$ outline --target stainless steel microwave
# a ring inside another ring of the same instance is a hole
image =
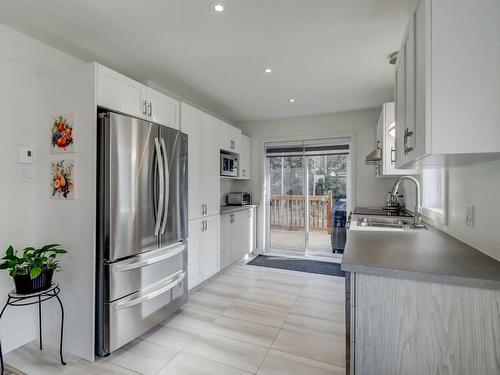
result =
[[[222,153],[220,155],[220,175],[222,176],[237,177],[238,175],[238,157],[237,155]]]

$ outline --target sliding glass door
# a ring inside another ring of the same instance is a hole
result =
[[[270,208],[269,215],[271,228],[270,235],[270,247],[279,250],[288,250],[304,252],[306,239],[305,235],[306,219],[304,159],[302,156],[277,156],[268,158],[270,178],[270,190],[271,195],[269,204]]]
[[[330,256],[343,251],[345,240],[345,227],[348,202],[348,193],[350,186],[349,172],[350,168],[349,143],[344,140],[325,145],[323,140],[320,144],[302,142],[284,145],[274,144],[266,146],[267,176],[266,180],[267,200],[267,221],[268,251],[284,251],[298,255],[309,255]]]

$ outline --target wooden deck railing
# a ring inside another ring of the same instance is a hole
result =
[[[270,218],[271,229],[303,230],[305,226],[306,203],[304,195],[274,195],[271,197]],[[321,196],[309,196],[309,228],[313,231],[328,231],[330,234],[332,223],[332,194]]]

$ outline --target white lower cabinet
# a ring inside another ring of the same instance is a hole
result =
[[[254,233],[255,229],[254,220],[254,209],[251,208],[224,214],[221,215],[221,270],[239,260],[244,256],[252,252],[254,248]]]
[[[205,217],[189,221],[188,259],[188,288],[191,289],[220,271],[220,215],[213,216]]]

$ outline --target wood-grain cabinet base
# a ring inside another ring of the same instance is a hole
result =
[[[414,375],[500,375],[500,291],[418,281],[383,277],[361,274],[351,274],[355,279],[355,309],[351,312],[355,325],[355,375],[395,375],[399,374]]]

